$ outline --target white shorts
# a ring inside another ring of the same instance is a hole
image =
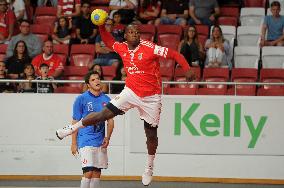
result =
[[[138,110],[140,114],[140,118],[144,120],[152,126],[155,127],[159,124],[161,109],[162,106],[161,101],[161,95],[157,94],[151,96],[141,97],[137,96],[132,90],[126,87],[125,87],[119,95],[114,98],[110,101],[114,106],[121,110],[125,112],[132,108],[136,107]]]
[[[79,150],[81,162],[82,168],[87,167],[106,168],[108,167],[108,161],[107,150],[106,148],[98,147],[87,146],[85,147],[79,149],[81,150]]]

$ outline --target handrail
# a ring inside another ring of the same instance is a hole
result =
[[[266,85],[278,85],[284,86],[284,82],[214,82],[194,81],[188,82],[182,81],[184,82],[176,81],[162,81],[162,86],[165,84],[185,84],[192,85],[196,84],[201,85],[209,85],[207,84],[217,85],[221,84],[226,85],[235,85],[233,86],[242,85],[253,85],[257,86]],[[0,83],[38,83],[63,83],[61,84],[68,83],[77,83],[79,84],[84,83],[84,80],[29,80],[9,79],[0,79]],[[110,92],[111,88],[111,84],[124,84],[125,82],[126,81],[112,80],[103,80],[100,82],[108,84],[109,89],[109,93],[112,93]],[[237,89],[235,86],[235,94]],[[162,95],[164,92],[162,88],[162,90]]]

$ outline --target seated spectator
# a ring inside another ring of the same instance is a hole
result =
[[[118,67],[117,65],[116,75],[113,79],[113,80],[120,81],[125,81],[126,77],[126,73],[124,69],[122,62]],[[117,94],[119,93],[124,89],[125,85],[126,84],[111,84],[111,93],[113,94]]]
[[[14,89],[13,84],[6,82],[8,83],[0,83],[0,93],[7,93],[14,92]],[[0,63],[0,79],[8,79],[7,75],[6,74],[6,67],[4,61],[1,60]]]
[[[97,71],[100,75],[100,79],[103,80],[104,80],[103,70],[101,66],[97,64],[93,64],[91,68],[88,70],[93,71]],[[109,93],[109,88],[107,84],[105,83],[103,83],[101,84],[102,88],[102,92],[107,93]]]
[[[57,11],[57,16],[58,18],[63,17],[65,17],[69,19],[72,19],[73,23],[73,25],[76,25],[77,22],[76,17],[80,16],[80,9],[81,7],[80,0],[58,0]]]
[[[62,76],[64,68],[63,65],[62,61],[60,57],[53,53],[53,43],[50,41],[45,41],[43,47],[43,53],[35,57],[32,61],[32,63],[35,69],[37,75],[40,75],[39,69],[41,64],[45,63],[46,64],[50,67],[49,68],[48,76],[51,76],[56,79],[60,78],[60,76]]]
[[[27,19],[27,15],[26,11],[25,4],[24,0],[13,0],[10,2],[11,6],[12,10],[13,10],[16,17],[16,20],[19,21],[23,19]]]
[[[78,21],[76,25],[76,37],[75,39],[71,39],[71,44],[95,44],[96,34],[97,36],[98,31],[98,27],[91,22],[90,17],[91,14],[90,9],[90,3],[86,1],[85,1],[80,5],[82,6],[81,9],[82,15],[77,19]]]
[[[127,25],[133,22],[136,14],[136,10],[138,6],[138,0],[110,0],[109,7],[111,11],[109,16],[112,20],[113,19],[113,15],[117,10],[121,16],[121,23]]]
[[[72,25],[72,21],[70,18],[68,22],[68,19],[64,17],[60,17],[56,23],[54,29],[54,33],[52,35],[53,43],[56,44],[69,44],[69,43],[71,36]]]
[[[53,90],[57,88],[57,87],[55,83],[37,83],[37,93],[52,93],[55,91]],[[48,77],[49,67],[47,64],[43,63],[42,65],[41,63],[39,70],[40,74],[41,75],[37,77],[36,80],[53,80],[53,77],[49,76]]]
[[[98,54],[96,59],[94,61],[95,64],[98,64],[102,66],[108,66],[112,65],[117,67],[120,61],[120,56],[115,52],[111,49],[106,46],[102,40],[100,34],[96,39],[96,53]],[[112,32],[113,22],[111,19],[107,19],[105,23],[106,30],[109,32]],[[116,40],[120,40],[120,38],[115,38]],[[114,37],[116,36],[112,33],[114,36]]]
[[[17,42],[15,47],[14,50],[13,56],[7,59],[6,64],[6,65],[8,72],[8,77],[12,79],[17,79],[21,77],[23,77],[24,72],[24,68],[25,64],[27,64],[31,63],[31,59],[28,54],[28,50],[26,45],[24,41],[21,40]]]
[[[185,32],[184,38],[180,43],[180,48],[179,46],[180,52],[186,59],[190,66],[197,66],[197,67],[202,65],[205,55],[204,49],[202,45],[198,40],[198,34],[195,27],[193,26],[189,26],[187,30]]]
[[[279,2],[277,1],[273,1],[271,4],[271,8],[270,8],[272,15],[269,15],[265,16],[264,22],[262,26],[261,39],[260,45],[261,47],[266,46],[283,46],[284,42],[284,16],[280,15],[281,7]],[[265,38],[265,37],[267,33],[267,38]]]
[[[141,4],[139,11],[139,20],[140,20],[142,24],[154,24],[154,20],[157,19],[161,11],[161,7],[162,3],[160,0],[153,0],[155,1],[149,0],[140,0],[140,6]]]
[[[207,56],[205,66],[208,67],[230,67],[231,65],[230,59],[228,58],[230,54],[229,54],[231,50],[229,49],[231,48],[228,40],[224,39],[220,26],[214,26],[212,32],[212,37],[206,41],[205,48],[206,50],[207,48]]]
[[[220,9],[217,0],[190,0],[189,7],[189,13],[191,18],[189,20],[189,25],[200,24],[211,26],[215,24],[216,18],[220,13]]]
[[[23,93],[36,93],[37,88],[37,84],[35,83],[27,82],[23,82],[25,83],[20,83],[18,87],[18,92]],[[34,68],[32,64],[26,64],[24,68],[24,76],[20,79],[28,80],[30,81],[35,79],[35,77],[36,79],[35,72]]]
[[[125,26],[124,24],[121,24],[121,14],[120,16],[119,12],[115,12],[113,16],[113,26],[112,30],[113,36],[115,36],[116,39],[120,39],[117,41],[122,41],[124,40],[124,36]]]
[[[167,0],[163,1],[161,14],[160,18],[159,18],[155,20],[155,24],[156,26],[160,24],[172,24],[184,26],[187,24],[188,12],[188,0]]]
[[[9,9],[8,5],[6,0],[0,0],[0,43],[8,43],[13,35],[14,31],[14,27],[16,23],[16,19],[15,15],[13,11]]]
[[[27,20],[22,20],[20,23],[20,33],[17,35],[12,37],[8,45],[6,57],[11,57],[15,48],[17,42],[21,40],[25,42],[27,46],[28,52],[30,57],[32,58],[39,54],[41,51],[42,47],[42,43],[40,39],[35,35],[30,32],[30,22]]]

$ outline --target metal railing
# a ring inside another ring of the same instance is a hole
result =
[[[241,85],[253,85],[257,86],[270,85],[284,86],[284,82],[212,82],[196,81],[188,82],[182,81],[184,82],[170,81],[162,81],[162,87],[164,90],[164,85],[166,84],[177,85],[175,84],[191,85],[195,85],[193,84],[200,85],[228,85],[235,86],[235,93],[236,94],[237,87],[236,86]],[[80,84],[84,83],[84,80],[27,80],[9,79],[0,79],[0,83],[56,83],[61,84],[72,83],[76,83]],[[107,80],[103,80],[100,82],[108,84],[109,90],[109,94],[111,90],[111,84],[123,84],[126,82],[124,81]],[[162,89],[162,93],[163,95],[163,91]]]

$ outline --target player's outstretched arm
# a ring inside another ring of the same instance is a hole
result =
[[[176,51],[169,48],[168,49],[167,58],[169,58],[173,59],[180,65],[181,65],[182,68],[185,72],[185,76],[190,80],[194,80],[196,76],[195,77],[195,73],[191,70],[189,65],[188,63],[182,54],[181,54]]]
[[[112,49],[113,49],[113,45],[115,42],[115,40],[109,31],[108,33],[105,28],[105,24],[104,24],[99,26],[99,30],[102,40],[105,44],[108,47]]]

